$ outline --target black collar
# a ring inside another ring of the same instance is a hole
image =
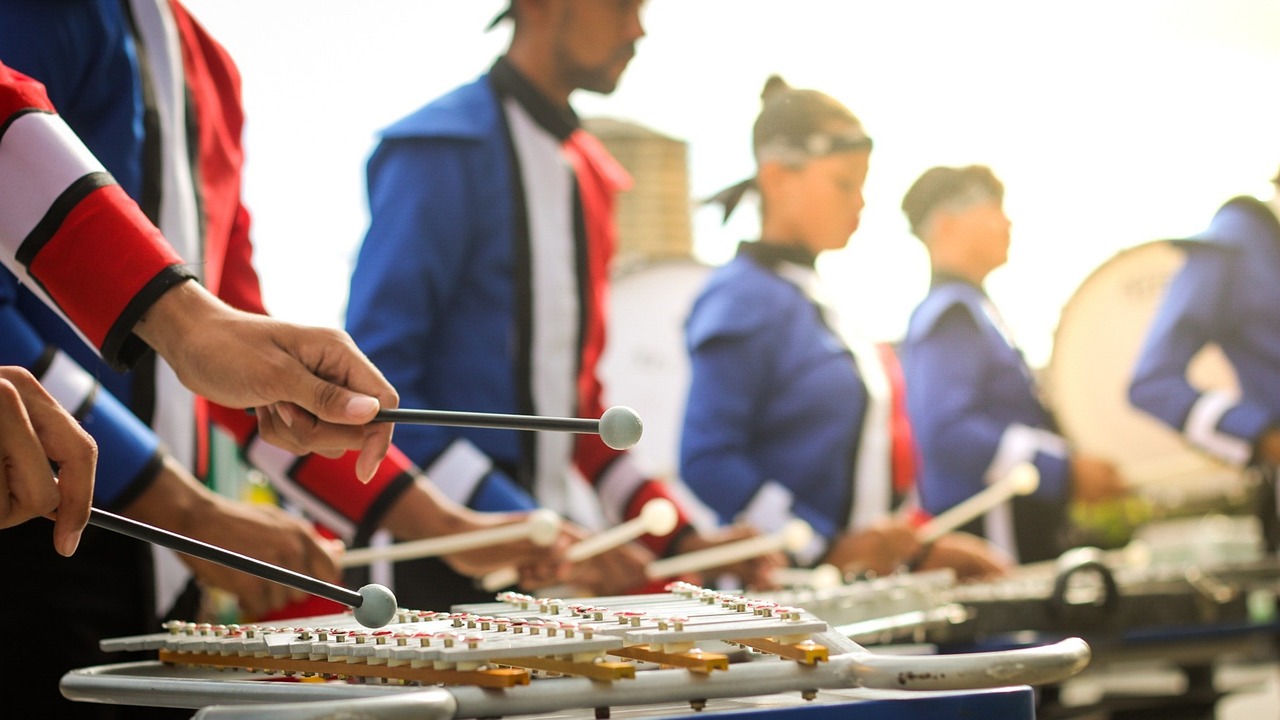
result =
[[[744,241],[739,244],[738,253],[747,256],[762,266],[772,269],[785,262],[812,268],[816,265],[816,255],[804,248],[793,245],[785,245],[763,240],[758,241]]]
[[[504,55],[497,58],[490,70],[490,77],[493,86],[500,96],[514,98],[529,114],[532,118],[550,134],[562,141],[566,139],[581,126],[580,120],[572,109],[558,106],[545,97]]]

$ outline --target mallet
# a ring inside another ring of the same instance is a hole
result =
[[[367,584],[357,592],[250,557],[96,508],[91,508],[90,524],[218,564],[300,590],[353,608],[354,618],[362,625],[372,628],[386,626],[395,615],[398,602],[390,589],[378,584]]]
[[[670,500],[663,498],[654,498],[646,502],[637,517],[578,542],[566,549],[564,558],[570,562],[579,562],[626,543],[644,534],[649,534],[660,537],[671,533],[678,523],[678,511]],[[507,567],[489,573],[481,579],[481,587],[487,591],[496,591],[514,584],[519,580],[516,568]]]
[[[446,536],[409,541],[383,547],[358,548],[347,551],[339,562],[344,567],[363,566],[382,560],[395,561],[452,554],[472,549],[528,539],[537,546],[544,547],[551,545],[559,534],[562,522],[556,513],[547,509],[534,509],[524,521]]]
[[[1035,491],[1039,483],[1039,473],[1035,466],[1029,463],[1021,463],[1013,468],[1007,475],[986,488],[931,519],[919,528],[917,535],[922,544],[932,543],[940,537],[962,526],[1016,495],[1027,495]]]
[[[802,549],[813,539],[813,528],[806,522],[798,518],[790,521],[778,532],[762,535],[654,561],[645,568],[648,579],[656,580],[709,569],[779,551],[797,552]]]
[[[635,410],[625,406],[615,406],[606,410],[599,419],[576,418],[399,408],[381,410],[374,417],[374,422],[382,422],[490,428],[496,429],[557,431],[588,434],[598,434],[606,445],[617,450],[629,449],[639,441],[643,430],[643,423]],[[248,408],[247,412],[254,413],[254,408]]]

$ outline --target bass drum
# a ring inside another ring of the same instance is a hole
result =
[[[1054,337],[1053,351],[1044,376],[1048,403],[1054,410],[1064,435],[1082,452],[1112,460],[1140,495],[1164,507],[1187,503],[1196,504],[1245,491],[1244,474],[1189,446],[1177,432],[1129,404],[1127,389],[1130,376],[1168,283],[1184,261],[1183,252],[1171,242],[1153,241],[1123,250],[1092,271],[1064,306]],[[1219,348],[1209,345],[1193,360],[1189,380],[1200,388],[1232,389],[1236,386],[1235,375]]]

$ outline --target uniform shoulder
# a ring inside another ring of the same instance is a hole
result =
[[[713,271],[695,300],[689,316],[686,329],[690,343],[696,345],[716,337],[751,335],[786,319],[787,315],[798,301],[809,302],[795,286],[746,258],[740,256]]]
[[[459,138],[479,138],[492,131],[499,121],[499,110],[497,98],[486,76],[482,76],[435,99],[415,111],[386,127],[379,133],[379,137],[387,140],[440,137]]]
[[[947,282],[932,288],[911,315],[906,338],[908,341],[917,340],[927,336],[939,325],[944,318],[958,313],[977,319],[982,313],[981,306],[986,297],[975,287],[961,282]]]

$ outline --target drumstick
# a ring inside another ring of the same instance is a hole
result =
[[[641,419],[633,409],[623,406],[615,406],[606,410],[599,419],[575,418],[416,409],[385,409],[378,412],[372,421],[521,430],[543,430],[590,434],[598,434],[606,445],[614,449],[623,450],[633,447],[641,437],[643,426]],[[252,407],[246,410],[251,414],[255,412]]]
[[[395,615],[397,604],[394,594],[385,586],[374,584],[365,585],[357,592],[241,554],[95,508],[91,508],[90,524],[218,564],[315,595],[353,608],[355,619],[365,627],[384,627]]]
[[[651,562],[646,568],[646,574],[649,579],[654,580],[705,570],[756,557],[772,552],[780,551],[797,552],[809,543],[813,536],[813,530],[807,522],[794,518],[778,532],[746,539]]]
[[[445,536],[405,542],[383,547],[371,547],[348,550],[339,561],[342,567],[350,567],[366,565],[382,560],[395,561],[451,554],[468,550],[528,539],[540,548],[552,544],[560,532],[561,518],[551,510],[537,509],[530,512],[524,521]]]
[[[661,537],[671,533],[676,527],[679,517],[675,505],[667,498],[654,498],[646,502],[637,517],[571,545],[565,552],[565,559],[570,562],[579,562],[621,545],[645,534]],[[481,586],[484,590],[492,592],[515,584],[518,580],[518,571],[511,566],[491,572],[482,578]]]
[[[1021,463],[1013,468],[1007,475],[979,492],[931,519],[921,526],[917,534],[919,541],[923,544],[932,543],[940,537],[955,530],[1016,495],[1027,495],[1035,491],[1039,483],[1039,473],[1035,466],[1029,463]]]

